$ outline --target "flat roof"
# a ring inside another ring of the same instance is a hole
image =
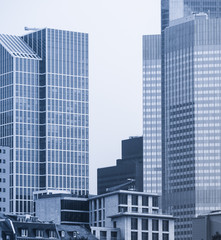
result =
[[[160,197],[160,195],[155,193],[145,192],[134,191],[126,190],[119,190],[111,192],[110,192],[99,195],[93,196],[89,196],[89,200],[95,199],[97,198],[101,198],[109,196],[114,195],[121,193],[130,194],[136,195],[147,196],[153,196]]]

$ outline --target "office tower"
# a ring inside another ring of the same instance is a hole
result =
[[[78,195],[88,195],[88,94],[88,34],[57,30],[45,28],[21,37],[5,35],[0,35],[0,58],[1,119],[1,131],[0,145],[9,146],[11,150],[10,169],[10,211],[14,213],[33,213],[32,192],[38,190],[47,190],[51,189],[68,190]]]
[[[163,208],[165,212],[172,214],[177,218],[175,226],[175,238],[188,240],[192,239],[192,217],[213,210],[221,209],[221,137],[220,139],[221,127],[220,121],[221,117],[221,84],[221,73],[220,69],[221,63],[221,19],[209,19],[206,14],[200,14],[191,16],[182,20],[171,22],[170,27],[166,28],[164,32],[165,48],[164,90],[165,104],[165,133],[164,145],[165,149],[163,163]]]
[[[4,147],[0,146],[0,213],[9,213],[9,185],[10,187],[9,178],[9,173],[10,167],[9,169],[10,163],[9,164],[10,158],[10,151],[9,147]]]
[[[161,194],[162,188],[161,182],[162,180],[161,176],[162,172],[161,159],[161,35],[148,35],[143,37],[143,159],[143,170],[144,180],[143,189],[145,192],[149,192]]]
[[[174,20],[188,16],[192,14],[193,13],[198,13],[202,12],[207,13],[210,18],[214,18],[221,17],[221,2],[218,0],[167,0],[161,0],[161,28],[162,32],[168,25],[169,27],[169,22]]]
[[[111,191],[118,190],[116,189],[127,190],[132,186],[138,191],[143,191],[143,137],[130,137],[130,138],[122,141],[122,154],[121,159],[117,159],[117,165],[115,166],[100,168],[97,171],[97,190],[98,194],[102,194]]]

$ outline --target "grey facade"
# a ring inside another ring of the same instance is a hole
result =
[[[0,35],[0,86],[1,94],[0,145],[10,147],[10,211],[14,213],[33,213],[33,207],[32,192],[38,190],[58,189],[71,191],[79,195],[87,195],[89,186],[89,173],[88,118],[88,34],[50,29],[43,29],[21,37],[5,35]]]
[[[92,232],[101,240],[105,239],[128,240],[144,240],[148,239],[157,240],[161,239],[164,240],[174,240],[174,218],[170,215],[162,214],[159,205],[159,195],[141,192],[120,190],[92,197],[89,199],[90,205],[90,223]]]
[[[122,186],[128,182],[128,179],[135,180],[134,186],[137,191],[143,191],[143,137],[132,137],[122,141],[122,159],[117,159],[117,165],[115,166],[100,168],[97,171],[97,188],[98,194],[106,193],[109,188],[109,190],[118,186],[120,190],[121,189],[126,189]],[[127,183],[125,186],[127,190],[128,188]]]
[[[89,228],[89,205],[88,198],[82,197],[78,197],[75,195],[68,193],[59,193],[59,191],[52,191],[48,192],[40,191],[35,193],[35,215],[43,221],[51,221],[53,220],[55,224],[70,225],[83,225]]]
[[[202,215],[201,215],[193,219],[193,239],[208,240],[206,239],[216,240],[220,240],[221,238],[221,212],[219,211],[215,211],[208,214]]]
[[[149,192],[161,194],[162,190],[162,179],[161,175],[162,173],[161,150],[161,35],[148,35],[143,37],[143,189],[145,192]]]
[[[9,180],[10,162],[10,151],[9,147],[4,147],[0,146],[0,213],[9,213],[9,188],[10,184]]]
[[[192,217],[213,210],[221,209],[221,164],[220,160],[221,148],[221,140],[220,136],[221,130],[220,120],[221,116],[220,108],[221,84],[220,86],[221,74],[220,70],[221,62],[221,19],[210,19],[204,14],[195,15],[191,16],[178,23],[174,22],[171,26],[165,29],[165,66],[164,70],[165,74],[164,82],[165,86],[165,117],[164,121],[165,126],[163,144],[164,148],[163,167],[163,210],[168,213],[172,214],[179,219],[175,222],[175,235],[176,239],[192,239]]]

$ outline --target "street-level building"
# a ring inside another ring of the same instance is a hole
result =
[[[220,240],[221,238],[221,211],[214,211],[207,214],[201,215],[195,218],[193,218],[193,234],[192,238],[195,240],[199,239],[200,240],[205,240],[209,239],[214,240]]]
[[[165,240],[174,240],[174,218],[170,215],[163,215],[159,207],[159,195],[147,193],[131,191],[120,190],[118,191],[112,192],[92,197],[89,199],[90,205],[90,224],[92,233],[100,239],[111,239],[111,237],[118,240],[140,240],[149,239],[156,240],[160,239]]]
[[[35,215],[40,219],[44,221],[52,221],[60,225],[83,225],[89,228],[89,205],[88,198],[80,197],[71,193],[67,191],[61,191],[51,190],[49,191],[42,191],[34,192],[35,210]]]

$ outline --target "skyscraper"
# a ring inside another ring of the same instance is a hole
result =
[[[211,0],[213,1],[205,0],[161,0],[161,26],[162,32],[168,25],[169,27],[169,22],[187,16],[191,15],[193,13],[198,13],[203,12],[208,14],[210,18],[214,18],[221,17],[221,2],[218,0]]]
[[[145,192],[149,192],[161,194],[162,190],[161,177],[162,172],[161,153],[161,35],[148,35],[143,37],[143,178],[144,176],[143,185],[143,189]]]
[[[192,217],[213,210],[221,209],[221,163],[220,159],[221,153],[221,126],[220,122],[221,116],[221,73],[220,69],[221,63],[221,19],[217,18],[211,19],[205,14],[193,15],[182,20],[171,22],[170,26],[165,29],[164,34],[165,47],[164,50],[164,95],[165,109],[164,122],[165,126],[163,143],[164,147],[163,168],[163,210],[172,214],[177,218],[175,226],[175,238],[188,240],[192,239]]]
[[[79,195],[87,195],[89,187],[88,130],[88,34],[46,28],[21,37],[5,35],[0,35],[0,102],[1,106],[0,129],[1,134],[0,145],[10,147],[10,211],[14,213],[33,213],[32,192],[36,190],[45,190],[52,189],[69,190]]]

